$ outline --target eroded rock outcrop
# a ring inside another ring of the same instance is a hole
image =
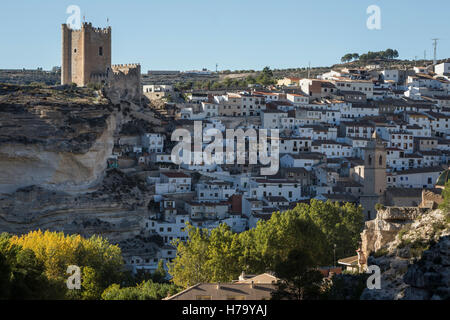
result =
[[[132,121],[149,122],[148,126],[160,124],[160,120],[154,118],[152,112],[130,101],[119,100],[114,103],[100,91],[87,88],[78,88],[70,86],[52,87],[20,86],[0,84],[0,232],[20,234],[39,229],[64,232],[68,234],[76,233],[88,237],[95,234],[107,237],[111,242],[125,244],[124,253],[142,250],[151,252],[155,244],[142,235],[142,220],[149,215],[148,204],[153,195],[142,178],[125,174],[118,170],[106,171],[107,160],[111,155],[115,139],[120,133],[123,124]]]
[[[137,235],[141,232],[143,218],[148,216],[148,204],[152,198],[144,182],[127,176],[118,171],[114,170],[108,172],[101,185],[94,191],[75,195],[60,191],[49,190],[35,186],[23,188],[18,190],[12,194],[0,199],[0,231],[16,234],[20,234],[39,229],[43,230],[60,231],[70,234],[76,233],[85,236],[90,236],[96,234],[103,235],[115,243]]]
[[[450,299],[450,214],[439,210],[428,210],[416,208],[387,208],[378,213],[378,218],[366,224],[367,229],[363,233],[363,251],[367,250],[367,265],[376,265],[380,267],[381,273],[381,289],[365,290],[360,299],[371,300],[394,300],[399,299],[412,300],[435,299]]]
[[[361,248],[362,252],[362,258],[360,262],[365,268],[365,262],[364,262],[371,253],[377,251],[389,243],[394,240],[399,231],[406,225],[413,223],[418,217],[429,211],[428,209],[415,207],[387,207],[378,211],[376,218],[365,223],[365,228],[361,235],[362,244]]]
[[[86,188],[99,182],[107,165],[107,159],[111,154],[114,142],[113,135],[120,121],[120,115],[115,107],[99,92],[83,88],[62,87],[58,88],[42,88],[26,86],[0,85],[0,169],[0,194],[13,192],[19,188],[33,185],[37,185],[52,189],[65,190],[74,190]]]

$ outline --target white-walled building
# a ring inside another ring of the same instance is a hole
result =
[[[171,193],[185,193],[191,191],[191,177],[186,174],[182,172],[160,172],[160,182],[155,184],[155,194],[159,195],[163,195]]]
[[[145,133],[142,137],[142,147],[147,148],[148,152],[153,153],[159,153],[163,152],[164,146],[164,142],[165,136],[159,133]]]
[[[324,161],[325,157],[323,154],[317,153],[300,153],[298,154],[285,154],[280,157],[280,166],[283,168],[304,168],[309,171],[311,171],[315,165],[319,164],[320,162]]]
[[[417,168],[409,169],[402,171],[393,172],[387,175],[387,186],[390,187],[417,188],[434,188],[436,182],[438,178],[443,171],[442,167],[426,167],[422,168]]]
[[[309,97],[305,95],[289,93],[286,95],[287,100],[294,104],[295,105],[304,105],[309,103]]]
[[[446,62],[447,63],[443,63],[435,65],[435,73],[439,75],[450,74],[450,63]]]
[[[281,196],[285,198],[290,202],[302,200],[301,193],[301,186],[298,182],[293,180],[261,178],[256,178],[253,184],[250,188],[250,196],[259,200],[261,200],[269,196]]]

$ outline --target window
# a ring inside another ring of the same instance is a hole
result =
[[[103,56],[103,47],[99,47],[99,55],[102,56]]]

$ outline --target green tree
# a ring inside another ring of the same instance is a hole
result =
[[[358,246],[359,239],[363,224],[362,208],[351,204],[340,205],[336,203],[313,200],[308,204],[298,204],[294,209],[281,212],[274,212],[268,221],[259,221],[256,228],[235,235],[225,224],[211,231],[198,229],[188,225],[189,241],[177,243],[177,256],[169,266],[169,272],[175,284],[185,288],[200,282],[226,282],[237,278],[242,271],[249,273],[261,273],[274,270],[281,261],[288,261],[288,257],[292,250],[302,251],[310,256],[314,266],[329,265],[334,261],[333,248],[336,243],[336,258],[344,257],[354,253]]]
[[[82,295],[83,299],[88,300],[94,300],[100,298],[104,288],[100,285],[101,281],[101,277],[97,271],[91,267],[86,266],[82,270]]]
[[[281,280],[277,285],[277,289],[272,294],[272,299],[277,300],[287,299],[288,300],[316,300],[321,298],[323,282],[323,277],[322,273],[314,268],[314,259],[307,253],[303,250],[294,249],[289,254],[286,260],[277,264],[276,270],[276,274]]]
[[[64,297],[64,291],[58,290],[61,289],[46,277],[44,264],[37,259],[33,251],[29,249],[24,249],[18,245],[12,245],[10,242],[10,236],[3,233],[0,237],[0,299],[30,300],[31,299],[60,299]]]
[[[179,241],[177,243],[177,254],[173,262],[169,264],[169,273],[173,276],[172,280],[175,284],[186,288],[200,282],[208,282],[210,279],[207,263],[208,257],[208,236],[205,232],[198,228],[195,228],[189,224],[186,225],[189,239],[186,243]]]
[[[77,299],[99,299],[101,293],[106,288],[113,283],[120,282],[123,276],[122,272],[123,262],[119,246],[111,245],[106,239],[96,236],[86,239],[78,235],[66,235],[56,232],[48,232],[34,231],[24,235],[20,236],[14,236],[9,239],[9,246],[12,247],[16,246],[33,252],[37,260],[44,268],[45,277],[56,287],[61,288],[66,295],[66,298]],[[65,283],[68,276],[65,271],[69,265],[76,265],[80,267],[82,271],[82,288],[81,293],[77,290],[67,290]],[[88,279],[83,279],[84,275]]]
[[[158,261],[158,266],[154,273],[152,275],[152,280],[155,282],[161,283],[166,281],[166,277],[167,275],[166,271],[164,267],[164,259],[163,261],[162,259]]]
[[[165,284],[155,283],[150,280],[141,283],[133,287],[127,287],[121,288],[119,284],[114,284],[108,287],[102,294],[102,299],[105,300],[160,300],[170,295],[172,295],[180,291],[180,288],[172,284]]]
[[[346,63],[346,62],[350,62],[353,58],[353,54],[349,53],[345,55],[341,58],[341,62]]]
[[[445,182],[445,187],[442,192],[443,201],[439,206],[439,208],[446,212],[450,212],[450,180],[449,180]]]

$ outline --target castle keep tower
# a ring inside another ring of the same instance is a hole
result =
[[[364,181],[363,194],[360,198],[360,203],[364,209],[365,220],[370,220],[376,218],[376,212],[375,207],[377,203],[384,203],[384,195],[387,187],[386,178],[386,150],[382,141],[375,131],[372,138],[365,149],[364,158]]]
[[[80,30],[73,30],[65,24],[62,25],[62,57],[61,80],[61,84],[68,84],[75,83],[79,86],[85,86],[91,82],[98,82],[104,79],[106,80],[108,72],[111,70],[111,27],[102,29],[92,27],[92,23],[83,23]]]

